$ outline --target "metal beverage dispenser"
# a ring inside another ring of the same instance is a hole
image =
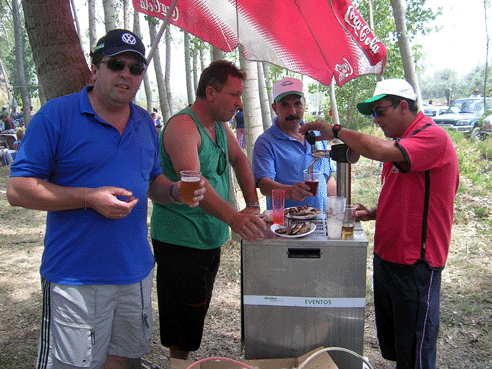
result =
[[[316,162],[322,158],[331,158],[337,162],[337,196],[344,197],[347,199],[347,203],[351,205],[351,164],[355,163],[359,160],[360,155],[351,149],[345,144],[336,144],[331,146],[331,150],[317,150],[315,143],[316,137],[313,131],[308,131],[305,135],[307,140],[311,145],[313,160],[308,169],[311,173],[315,162]]]
[[[360,224],[356,223],[353,234],[341,239],[328,239],[325,213],[307,221],[316,225],[314,232],[301,238],[286,238],[268,230],[260,241],[241,240],[241,324],[245,358],[249,360],[298,357],[318,347],[341,347],[363,355],[366,284],[366,269],[368,240]],[[313,161],[307,170],[312,170],[315,162],[322,158],[331,158],[337,162],[337,194],[350,200],[350,165],[360,157],[344,144],[330,146],[332,150],[322,151],[316,150],[314,132],[308,132],[307,139],[312,146]],[[339,369],[362,369],[362,361],[343,352],[329,352]],[[286,218],[288,224],[304,221]]]

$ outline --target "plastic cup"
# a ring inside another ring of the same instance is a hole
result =
[[[326,214],[341,213],[345,211],[346,202],[346,198],[344,197],[330,196],[327,197],[326,206]]]
[[[333,239],[340,239],[342,235],[342,229],[345,212],[334,212],[336,213],[327,214],[326,222],[327,226],[327,234],[328,238]]]
[[[345,213],[343,222],[342,231],[342,235],[345,236],[352,235],[355,227],[356,213],[357,206],[355,205],[347,205],[345,209]]]
[[[195,171],[187,170],[185,171],[180,171],[181,188],[182,194],[182,202],[185,204],[193,204],[194,191],[199,189],[199,184],[201,176],[201,172]]]
[[[275,224],[284,225],[284,218],[285,196],[285,190],[281,189],[276,189],[272,190],[272,213],[273,223]]]
[[[320,171],[318,170],[314,170],[310,173],[307,168],[303,171],[304,175],[304,183],[310,187],[310,192],[316,197],[317,193],[319,183]]]

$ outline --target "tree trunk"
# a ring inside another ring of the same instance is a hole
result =
[[[154,68],[156,77],[156,81],[158,89],[159,101],[160,108],[162,115],[163,122],[167,122],[170,116],[170,113],[168,108],[166,88],[164,80],[164,76],[162,71],[161,60],[159,51],[159,47],[157,45],[153,59]],[[157,36],[157,25],[155,20],[151,18],[148,18],[148,22],[151,41],[153,43]]]
[[[486,53],[485,64],[483,89],[484,93],[483,95],[484,97],[484,112],[487,112],[487,101],[486,101],[488,97],[487,88],[488,67],[489,53],[489,40],[490,40],[488,32],[488,25],[487,8],[488,2],[484,1],[483,0],[484,8],[484,22],[485,26],[486,44]]]
[[[212,61],[221,60],[225,58],[226,53],[223,51],[214,46],[212,46]]]
[[[20,17],[20,11],[19,7],[18,0],[12,0],[12,11],[14,27],[15,43],[15,48],[16,64],[18,81],[21,94],[23,107],[24,124],[27,128],[30,118],[30,108],[31,102],[29,94],[26,87],[25,71],[23,61],[23,52],[22,31],[22,27]]]
[[[368,1],[369,11],[369,27],[373,30],[375,29],[374,24],[374,19],[373,4],[372,0],[370,0]],[[382,75],[378,75],[376,76],[378,81],[382,81],[383,80],[383,76]]]
[[[243,56],[242,51],[242,47],[240,47],[240,64],[242,69],[246,72],[247,76],[246,80],[244,83],[243,102],[243,106],[245,126],[245,132],[247,144],[247,155],[250,162],[252,162],[252,155],[254,144],[258,136],[263,133],[263,127],[261,117],[261,111],[259,98],[257,72],[256,62],[247,61]]]
[[[417,95],[417,102],[420,110],[424,109],[423,108],[421,92],[416,72],[412,54],[411,46],[407,35],[407,31],[405,13],[405,3],[401,0],[390,0],[393,10],[393,14],[395,21],[401,56],[404,69],[405,78],[413,87]]]
[[[262,62],[263,65],[264,77],[268,95],[268,102],[269,108],[273,103],[273,97],[272,88],[273,86],[272,81],[270,77],[270,64],[267,62]],[[275,117],[275,113],[272,108],[271,110],[270,108],[270,116],[271,118],[270,122],[272,122]]]
[[[95,0],[89,0],[88,3],[88,11],[89,33],[89,45],[90,51],[93,51],[95,48],[98,40],[97,37],[95,21],[96,14],[95,11]]]
[[[75,23],[76,29],[79,39],[81,46],[82,44],[82,37],[80,25],[77,14],[77,12],[75,4],[75,0],[70,0],[71,7],[72,11],[72,15]]]
[[[76,33],[69,2],[56,0],[23,0],[22,2],[25,18],[26,27],[32,49],[34,59],[37,69],[39,82],[43,87],[47,100],[60,96],[80,91],[82,87],[90,83],[91,74],[81,48],[79,39]]]
[[[257,61],[257,74],[258,78],[259,98],[261,109],[262,120],[263,130],[268,129],[272,124],[270,112],[271,108],[268,104],[268,96],[266,86],[263,69],[263,63]]]
[[[42,107],[47,101],[47,99],[42,85],[41,84],[38,88],[39,92],[39,97],[41,105]]]
[[[112,0],[103,0],[104,17],[105,21],[105,28],[106,32],[107,32],[116,28],[116,24],[115,15],[114,5]]]
[[[123,28],[129,30],[130,28],[130,1],[128,0],[123,0]],[[135,13],[137,13],[136,10]]]
[[[190,40],[190,36],[188,32],[185,31],[183,32],[184,36],[185,68],[186,72],[191,70],[191,61]],[[194,95],[194,87],[193,83],[192,74],[187,72],[186,74],[185,72],[186,84],[188,104],[193,104],[195,98]]]
[[[199,80],[198,65],[198,51],[196,43],[194,43],[193,58],[192,57],[193,71],[193,77],[194,91],[196,92],[198,85]]]
[[[8,97],[8,101],[10,101],[12,100],[12,96],[11,91],[9,86],[8,77],[3,64],[2,61],[2,55],[0,51],[0,70],[4,77],[5,81],[5,85]]]
[[[16,64],[18,80],[20,90],[22,99],[23,111],[23,117],[24,124],[27,128],[30,120],[30,112],[31,100],[26,86],[25,71],[23,60],[23,52],[22,31],[22,27],[20,17],[20,12],[18,0],[12,0],[12,8],[14,28],[15,42],[15,48]]]
[[[204,42],[201,39],[199,42],[200,47],[199,48],[200,56],[201,68],[200,73],[201,75],[201,71],[203,71],[207,66],[206,55],[205,50],[206,46]]]
[[[172,55],[171,46],[171,38],[170,25],[167,25],[165,33],[166,50],[165,57],[166,61],[165,68],[165,83],[166,87],[168,108],[169,114],[169,118],[173,115],[173,100],[171,86],[170,82],[171,76],[171,53]],[[166,116],[165,122],[169,119]]]
[[[146,72],[143,77],[144,88],[146,96],[147,105],[147,109],[146,109],[149,114],[151,114],[153,110],[153,96],[149,78],[148,73]],[[135,34],[142,40],[142,36],[140,28],[140,23],[139,12],[135,11],[134,14],[134,20],[133,29]]]

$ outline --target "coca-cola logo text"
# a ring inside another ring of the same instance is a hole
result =
[[[380,49],[379,42],[380,44],[381,40],[377,38],[369,27],[361,18],[356,12],[355,8],[352,4],[347,10],[344,17],[345,22],[351,27],[353,28],[355,34],[358,38],[360,43],[365,44],[373,54],[379,53]]]
[[[144,11],[148,13],[153,12],[151,13],[156,13],[161,15],[164,17],[166,16],[169,10],[170,6],[167,6],[163,4],[157,0],[140,0],[140,8]],[[177,7],[175,7],[172,14],[171,19],[173,22],[177,22],[179,18],[179,11]]]
[[[352,67],[347,59],[343,58],[344,63],[342,64],[336,64],[334,69],[335,69],[336,74],[337,72],[339,77],[338,79],[339,81],[343,81],[344,80],[353,74],[354,72]]]

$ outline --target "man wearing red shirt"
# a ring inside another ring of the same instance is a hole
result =
[[[300,129],[301,134],[313,129],[321,131],[321,139],[339,138],[355,151],[368,158],[384,162],[382,177],[383,185],[377,207],[370,210],[360,204],[357,214],[360,220],[376,220],[374,244],[374,293],[377,331],[382,355],[385,359],[396,361],[397,369],[423,368],[434,369],[436,364],[436,346],[439,328],[439,303],[441,276],[449,250],[455,196],[459,183],[459,172],[456,151],[447,133],[419,111],[416,102],[417,96],[409,83],[399,79],[389,79],[378,83],[373,97],[357,105],[358,111],[365,115],[371,115],[390,141],[319,122],[308,123]]]

